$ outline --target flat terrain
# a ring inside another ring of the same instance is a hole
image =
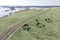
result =
[[[30,30],[28,31],[23,29],[23,27],[22,27],[14,33],[11,37],[11,38],[8,39],[11,40],[60,40],[60,30],[59,32],[60,28],[60,17],[59,19],[60,15],[60,8],[51,8],[47,13],[41,14],[38,16],[37,16],[29,21],[28,24],[30,28]],[[39,25],[46,25],[41,27],[37,26],[36,26],[36,19],[38,19],[41,24]],[[49,19],[50,21],[51,22],[47,22],[46,19]],[[36,12],[34,13],[38,13],[38,11],[34,11]],[[34,12],[31,14],[35,15],[33,14]],[[39,12],[41,12],[40,10]]]

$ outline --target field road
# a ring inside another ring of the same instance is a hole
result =
[[[7,40],[9,36],[19,28],[21,28],[21,26],[25,25],[23,24],[30,22],[28,21],[35,17],[41,14],[43,14],[49,11],[50,9],[47,10],[39,14],[29,17],[31,18],[27,18],[27,19],[22,21],[16,25],[11,28],[10,28],[6,31],[1,34],[3,35],[0,35],[0,40]]]

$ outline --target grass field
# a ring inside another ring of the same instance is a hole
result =
[[[0,18],[0,35],[5,31],[10,28],[24,20],[32,16],[40,13],[46,10],[42,9],[40,10],[33,10],[23,11],[11,16],[3,18]],[[36,12],[37,11],[39,12]]]
[[[8,39],[11,40],[60,40],[60,17],[59,19],[60,15],[60,8],[51,8],[48,12],[35,17],[36,18],[31,19],[28,23],[28,24],[31,29],[29,31],[25,30],[23,30],[23,27],[22,27],[14,33],[11,37],[11,38]],[[46,26],[44,28],[43,26],[41,27],[36,26],[36,19],[38,19],[41,24],[44,25]],[[44,20],[49,18],[51,21],[52,22],[48,22]],[[36,11],[32,13],[34,15],[33,13],[37,13],[37,11]]]
[[[18,13],[15,15],[8,17],[0,19],[0,35],[2,33],[9,28],[10,28],[15,25],[24,20],[34,15],[41,14],[39,15],[34,18],[30,20],[29,20],[28,24],[31,29],[28,31],[23,29],[23,27],[22,27],[14,33],[11,37],[12,38],[7,39],[10,40],[60,40],[60,17],[59,19],[60,15],[60,8],[52,8],[48,11],[46,13],[40,14],[43,12],[47,10],[48,9],[50,8],[42,8],[44,9],[37,10],[33,10],[23,11],[19,13]],[[45,27],[42,26],[42,27],[37,26],[36,23],[37,23],[36,20],[37,18],[41,24],[39,25],[45,25]],[[46,19],[50,19],[51,22],[48,22],[44,20]],[[12,26],[12,24],[13,24],[13,25]]]

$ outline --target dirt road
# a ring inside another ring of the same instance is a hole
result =
[[[23,24],[30,22],[28,21],[35,17],[41,14],[43,14],[49,11],[51,9],[49,9],[45,11],[39,14],[38,14],[26,19],[27,20],[24,20],[11,28],[10,28],[1,34],[3,35],[0,36],[0,40],[7,40],[9,36],[19,28],[21,28],[21,26],[25,25]]]

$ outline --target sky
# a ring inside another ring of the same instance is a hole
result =
[[[27,6],[52,6],[52,5],[56,6],[60,6],[60,0],[0,0],[0,5],[14,5]]]

